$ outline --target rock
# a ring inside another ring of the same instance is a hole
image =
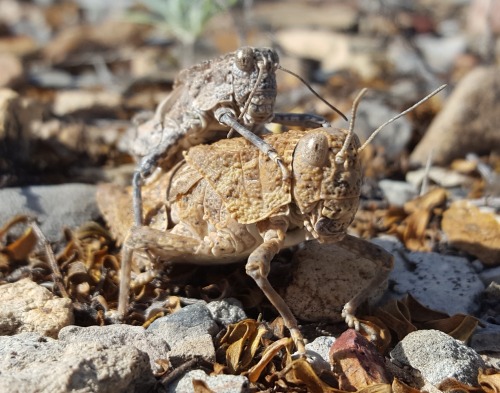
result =
[[[23,332],[35,332],[50,337],[57,337],[58,332],[64,327],[73,323],[73,312],[72,303],[70,299],[56,297],[50,291],[27,278],[14,283],[0,285],[0,335],[11,335]]]
[[[380,69],[377,63],[374,59],[383,49],[382,42],[374,37],[355,37],[347,34],[339,33],[324,29],[313,30],[305,28],[296,27],[282,29],[276,33],[275,37],[277,42],[288,55],[304,59],[311,59],[321,63],[321,68],[324,73],[329,73],[336,72],[340,70],[352,70],[364,79],[369,80],[375,77],[380,73]]]
[[[35,70],[30,73],[30,78],[33,83],[41,87],[50,88],[68,88],[74,85],[74,77],[69,73],[62,70],[54,69],[41,69],[39,70]]]
[[[111,346],[89,342],[74,342],[63,345],[59,341],[43,337],[35,333],[23,333],[15,336],[0,336],[0,391],[17,393],[46,392],[56,393],[77,392],[125,392],[148,391],[154,386],[155,380],[151,372],[148,355],[129,345]]]
[[[481,299],[481,308],[480,312],[478,316],[482,319],[486,321],[500,325],[500,282],[491,282],[482,294]]]
[[[492,266],[500,264],[500,228],[499,217],[493,213],[489,212],[483,212],[477,207],[464,200],[455,201],[443,214],[442,223],[442,228],[450,245],[468,253],[476,257],[485,264]]]
[[[409,183],[402,181],[397,181],[386,179],[379,181],[378,185],[382,191],[385,197],[391,205],[396,206],[403,206],[407,202],[412,199],[418,194],[416,187]]]
[[[366,288],[370,281],[378,270],[378,266],[364,253],[354,249],[346,241],[333,244],[319,244],[315,242],[306,242],[303,247],[294,254],[291,281],[284,290],[283,297],[296,317],[302,320],[313,321],[326,320],[337,322],[342,320],[341,311],[344,305],[362,290]],[[376,301],[382,294],[387,286],[385,282],[370,297],[370,301]],[[374,247],[372,243],[367,242],[367,247]]]
[[[0,53],[0,69],[3,71],[0,74],[0,87],[10,86],[21,78],[23,74],[23,66],[21,61],[18,56],[10,53]]]
[[[388,120],[399,113],[381,102],[377,100],[364,99],[360,102],[357,113],[356,122],[356,131],[361,141],[367,140],[371,133]],[[410,123],[406,118],[402,117],[387,125],[374,139],[371,143],[384,149],[384,154],[390,159],[395,159],[402,153],[411,138],[412,132],[412,128]]]
[[[428,252],[409,252],[405,250],[402,244],[387,237],[372,240],[395,256],[395,263],[394,268],[389,277],[390,289],[385,298],[394,297],[400,299],[409,293],[419,302],[432,309],[438,310],[452,315],[457,313],[474,314],[479,307],[478,298],[484,289],[484,285],[466,258],[442,255],[438,253]]]
[[[246,314],[242,308],[241,302],[233,298],[229,298],[218,301],[213,301],[207,304],[207,307],[209,310],[213,319],[218,323],[225,326],[236,323],[242,320],[247,318]]]
[[[447,378],[454,378],[461,382],[474,386],[478,386],[477,377],[479,368],[484,368],[485,364],[479,355],[472,349],[443,332],[435,330],[419,330],[409,334],[400,342],[396,346],[390,354],[392,360],[419,370],[424,378],[433,385],[437,386]]]
[[[463,186],[469,182],[469,178],[466,176],[455,171],[440,167],[432,166],[428,171],[424,168],[412,171],[408,171],[406,174],[406,181],[410,183],[416,187],[420,187],[425,177],[428,176],[428,179],[440,186],[445,188],[449,188]]]
[[[440,37],[438,38],[430,34],[420,34],[415,37],[415,45],[421,50],[426,62],[435,73],[449,73],[457,57],[466,50],[466,38],[462,35],[458,34],[448,37]]]
[[[95,186],[84,184],[73,183],[53,186],[31,186],[19,188],[6,188],[0,190],[0,226],[16,215],[30,215],[36,217],[40,223],[43,232],[49,241],[54,242],[63,240],[63,227],[75,228],[88,221],[97,220],[100,216],[95,199]]]
[[[216,392],[235,393],[239,393],[248,392],[248,380],[246,377],[239,375],[224,375],[208,376],[203,370],[192,370],[186,374],[176,382],[169,386],[168,393],[194,393],[193,380],[197,380],[204,381],[210,390]]]
[[[389,384],[390,380],[385,365],[385,359],[378,351],[374,344],[369,341],[358,332],[353,329],[348,329],[336,339],[331,348],[329,356],[333,370],[339,377],[339,389],[346,391],[357,391],[372,385],[381,384]]]
[[[153,371],[159,371],[160,367],[156,360],[168,359],[169,346],[163,339],[153,334],[148,334],[145,329],[139,326],[122,325],[116,324],[117,325],[84,327],[74,326],[67,326],[60,331],[58,337],[63,344],[69,343],[88,342],[111,346],[117,346],[130,345],[147,354]]]
[[[329,357],[330,349],[335,341],[335,337],[329,336],[319,336],[313,341],[305,345],[307,358],[308,361],[311,365],[316,373],[320,374],[324,370],[330,370],[331,368],[329,361]]]
[[[410,162],[424,166],[432,150],[433,163],[437,165],[446,165],[456,158],[463,158],[468,153],[487,154],[500,151],[500,133],[497,126],[500,122],[500,112],[497,98],[500,93],[500,69],[496,67],[478,67],[466,75],[455,88],[441,111],[433,120],[429,128],[410,156]]]
[[[479,353],[484,352],[495,352],[500,353],[500,324],[487,323],[482,321],[480,325],[476,328],[470,340],[470,347]]]
[[[500,266],[482,270],[479,274],[480,279],[481,279],[485,286],[489,285],[493,282],[500,283]]]
[[[80,90],[66,90],[58,92],[55,98],[53,106],[53,112],[57,115],[61,116],[68,115],[75,112],[86,110],[105,109],[113,111],[120,106],[122,98],[118,92],[102,91],[97,92]]]
[[[212,338],[219,332],[219,328],[216,322],[212,318],[210,311],[206,305],[197,303],[185,307],[174,313],[158,319],[153,322],[147,329],[148,334],[156,335],[164,340],[171,348],[169,354],[172,364],[179,364],[195,357],[200,357],[210,362],[215,361],[215,350]]]

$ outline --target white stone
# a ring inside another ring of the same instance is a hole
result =
[[[53,337],[57,337],[59,330],[68,325],[72,324],[74,319],[72,303],[70,299],[57,297],[45,288],[27,278],[16,282],[3,285],[0,285],[0,335],[11,335],[23,332],[36,332],[42,335]]]

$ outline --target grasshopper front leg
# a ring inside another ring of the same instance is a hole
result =
[[[257,135],[250,130],[239,123],[232,110],[224,107],[221,107],[215,111],[215,117],[220,123],[232,128],[233,129],[259,149],[263,153],[265,154],[280,167],[281,172],[284,180],[290,179],[290,174],[284,163],[283,163],[281,158],[273,147],[267,143]]]
[[[285,325],[289,330],[298,351],[300,355],[305,355],[305,345],[303,337],[299,329],[297,321],[288,306],[282,298],[271,285],[267,277],[269,273],[271,260],[279,251],[284,246],[285,235],[288,225],[288,221],[283,218],[272,218],[259,229],[264,241],[250,254],[245,268],[248,275],[253,278],[256,283],[284,320]]]
[[[382,248],[372,243],[347,234],[340,244],[350,251],[373,261],[378,267],[375,274],[372,279],[365,288],[345,304],[342,311],[342,315],[349,327],[359,330],[361,328],[365,329],[368,333],[372,333],[370,329],[362,325],[355,316],[355,312],[359,306],[373,294],[388,277],[393,267],[394,261],[394,257]]]

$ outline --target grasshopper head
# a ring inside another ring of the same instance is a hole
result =
[[[276,77],[275,73],[279,65],[279,56],[275,50],[268,48],[261,48],[243,47],[234,52],[234,59],[232,69],[234,98],[242,115],[243,124],[247,125],[262,124],[269,121],[273,116],[277,90]]]
[[[362,178],[361,169],[357,151],[359,144],[357,136],[351,138],[343,156],[343,163],[336,159],[337,155],[344,145],[348,132],[342,129],[328,128],[320,128],[308,132],[298,141],[293,156],[293,183],[292,188],[293,198],[303,218],[304,225],[310,234],[321,242],[330,242],[340,240],[345,234],[356,213],[359,201]]]

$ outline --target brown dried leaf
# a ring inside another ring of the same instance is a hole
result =
[[[493,369],[487,369],[485,370],[480,370],[478,377],[479,384],[483,390],[487,393],[500,393],[500,371]]]
[[[373,335],[377,337],[376,343],[372,341],[373,343],[381,354],[385,354],[388,349],[390,345],[392,340],[392,336],[389,330],[385,324],[378,318],[373,316],[363,316],[363,319],[359,319],[362,329],[360,329],[360,333],[367,339],[371,341],[371,338]]]
[[[32,228],[28,228],[23,234],[23,235],[7,246],[0,251],[8,255],[12,260],[17,261],[25,260],[33,251],[37,243],[38,239],[34,232],[33,232]]]
[[[471,386],[452,378],[446,379],[438,385],[439,390],[443,392],[456,393],[476,393],[485,392],[480,388]]]
[[[394,378],[392,384],[392,393],[420,393],[420,390],[414,388],[409,386],[396,378]]]
[[[32,228],[27,228],[23,234],[12,243],[0,249],[0,252],[8,256],[8,258],[14,261],[18,261],[26,259],[36,246],[38,240],[35,234],[32,230]],[[26,224],[28,221],[28,216],[20,215],[14,217],[5,224],[0,230],[0,241],[11,229],[11,228],[19,224]]]
[[[340,393],[344,391],[329,386],[318,377],[306,359],[300,358],[293,361],[284,371],[284,376],[287,382],[293,384],[307,387],[307,392],[316,393]]]
[[[206,382],[202,380],[193,379],[192,381],[193,387],[195,393],[216,393],[216,392],[209,388]]]
[[[228,327],[228,330],[221,340],[221,346],[227,345],[226,354],[226,362],[230,372],[233,373],[238,373],[247,368],[252,361],[260,345],[262,336],[266,333],[267,329],[256,321],[251,319],[246,319]]]
[[[374,344],[353,329],[349,329],[336,339],[330,350],[330,360],[332,364],[334,372],[338,375],[340,389],[348,391],[356,391],[372,385],[385,384],[389,384],[389,377],[385,365],[385,361],[383,357],[378,351]]]
[[[466,201],[456,201],[443,213],[442,228],[448,238],[450,244],[457,248],[473,255],[479,259],[485,264],[490,265],[496,265],[500,264],[500,224],[493,213],[486,213]]]
[[[412,200],[404,204],[404,210],[409,214],[420,211],[425,210],[430,211],[435,208],[444,205],[447,199],[447,193],[445,189],[441,188],[435,188],[427,193]]]
[[[450,317],[444,313],[430,309],[422,305],[409,294],[403,300],[393,300],[377,310],[375,314],[388,328],[396,333],[396,337],[400,341],[408,334],[419,329],[434,329],[442,331],[459,340],[465,341],[471,336],[475,329],[478,322],[474,317],[467,315],[457,314]]]
[[[280,339],[267,347],[258,363],[249,370],[248,377],[249,381],[255,383],[259,378],[261,374],[265,368],[269,363],[282,349],[286,349],[289,354],[290,349],[293,345],[293,342],[291,338],[286,337],[281,339]]]
[[[400,341],[408,334],[418,329],[412,324],[410,313],[404,302],[394,300],[389,302],[383,307],[378,309],[375,314],[388,328],[396,333],[397,340]]]

